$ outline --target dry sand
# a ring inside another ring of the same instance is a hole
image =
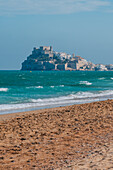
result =
[[[51,109],[47,109],[22,113],[3,115],[0,116],[0,170],[5,170],[12,169],[16,170],[21,169],[25,170],[38,169],[92,169],[96,170],[101,169],[113,169],[113,100],[109,100],[105,101],[99,102],[94,102],[94,103],[69,106]]]

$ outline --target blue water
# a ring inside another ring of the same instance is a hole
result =
[[[26,71],[0,71],[0,114],[16,112],[20,111],[37,109],[44,108],[74,104],[83,103],[108,99],[112,99],[113,97],[113,72],[94,72],[66,71],[44,71],[46,72],[36,71],[32,72]]]

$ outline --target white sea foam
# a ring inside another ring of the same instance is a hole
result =
[[[113,97],[113,90],[108,90],[104,91],[99,91],[98,93],[90,92],[79,92],[74,95],[72,95],[76,98],[98,98],[102,97],[111,96],[112,95]]]
[[[106,78],[102,77],[97,79],[101,80],[104,80]]]
[[[34,87],[37,88],[43,88],[43,86],[36,86],[38,87]]]
[[[5,111],[16,110],[32,108],[48,107],[51,106],[49,107],[56,106],[66,105],[73,104],[84,103],[96,101],[103,100],[111,98],[113,98],[113,91],[111,90],[105,90],[107,91],[91,92],[79,92],[75,94],[71,94],[66,96],[57,97],[53,98],[37,99],[31,99],[30,98],[29,103],[16,104],[4,104],[0,105],[0,111]]]
[[[59,98],[45,99],[39,99],[35,100],[37,99],[32,99],[32,103],[15,104],[6,104],[8,105],[4,104],[0,105],[0,111],[5,111],[18,110],[22,109],[35,108],[54,106],[66,105],[70,104],[74,104],[75,102],[74,100],[69,100],[64,97],[65,98],[61,97],[63,98]],[[76,102],[76,103],[78,102],[79,104],[79,100],[77,101]],[[82,99],[81,102],[83,102]]]
[[[26,87],[26,89],[32,89],[43,88],[43,86],[29,86],[31,87]]]
[[[49,86],[52,88],[54,88],[54,86]]]
[[[60,87],[64,87],[64,85],[60,85]]]
[[[3,92],[7,92],[8,90],[8,88],[0,88],[0,91]]]
[[[91,92],[77,92],[76,94],[72,94],[65,96],[58,97],[54,98],[51,98],[47,99],[49,98],[45,99],[35,99],[31,101],[34,102],[46,102],[51,101],[49,102],[54,101],[68,101],[76,99],[80,100],[78,99],[84,99],[82,98],[86,99],[93,98],[94,99],[95,98],[104,97],[112,95],[113,97],[113,91],[111,90],[107,90],[105,91],[101,91],[97,93]]]
[[[113,80],[112,76],[111,79],[112,80]]]
[[[91,85],[93,84],[87,81],[80,81],[79,85],[80,84],[87,85]]]

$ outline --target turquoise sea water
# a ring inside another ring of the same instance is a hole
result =
[[[109,99],[113,98],[113,72],[96,72],[64,71],[44,71],[46,72],[36,71],[32,72],[26,71],[27,72],[21,71],[0,71],[0,114],[16,112],[20,111],[37,109],[44,108],[59,106],[74,104],[83,103],[102,100]]]

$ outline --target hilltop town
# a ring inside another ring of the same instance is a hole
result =
[[[51,46],[40,46],[40,48],[34,48],[31,55],[27,57],[27,61],[26,59],[22,64],[22,66],[21,70],[38,70],[40,71],[45,70],[49,71],[50,70],[61,70],[59,71],[68,70],[77,70],[86,71],[84,70],[91,71],[106,71],[113,70],[113,65],[111,64],[107,65],[99,64],[94,64],[91,62],[89,62],[85,59],[80,56],[75,56],[75,54],[73,54],[71,55],[64,52],[59,52],[53,51],[53,47]]]

